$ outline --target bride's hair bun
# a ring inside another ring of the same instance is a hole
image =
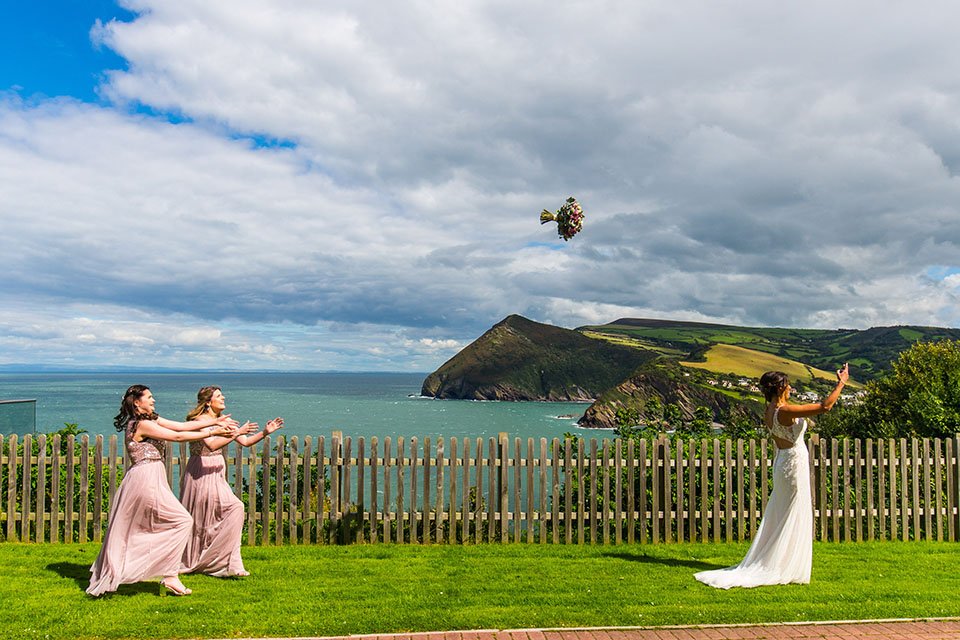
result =
[[[763,374],[760,379],[759,384],[765,398],[769,402],[776,400],[782,394],[788,383],[788,378],[785,373],[777,371],[770,371]]]

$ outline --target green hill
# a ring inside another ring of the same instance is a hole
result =
[[[849,362],[855,378],[862,382],[875,378],[889,367],[901,352],[917,341],[934,341],[942,339],[960,339],[960,329],[916,326],[877,327],[864,330],[844,329],[835,330],[745,327],[717,324],[651,319],[622,318],[608,324],[579,327],[577,331],[593,336],[615,341],[629,340],[639,347],[671,352],[682,361],[705,362],[705,355],[712,346],[721,344],[732,345],[763,352],[819,369],[833,371],[844,362]]]
[[[697,406],[708,406],[716,417],[755,414],[762,408],[758,391],[753,383],[764,370],[785,370],[797,388],[819,393],[830,388],[836,368],[850,361],[854,387],[880,375],[913,342],[960,338],[960,329],[908,326],[832,330],[744,327],[717,324],[650,319],[623,318],[609,324],[585,326],[570,330],[535,322],[514,314],[497,324],[425,379],[421,394],[441,398],[509,400],[595,400],[579,422],[588,427],[613,427],[619,407],[640,411],[654,395],[665,405],[675,403],[689,420]]]
[[[511,400],[592,400],[600,393],[627,378],[637,367],[658,356],[655,352],[591,339],[576,331],[534,322],[517,315],[511,315],[493,327],[426,378],[422,386],[422,395],[440,398]]]

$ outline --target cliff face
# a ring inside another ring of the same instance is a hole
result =
[[[647,401],[651,398],[658,397],[663,405],[677,404],[681,409],[684,420],[692,420],[695,408],[702,406],[710,408],[714,416],[729,415],[749,415],[763,410],[758,403],[756,407],[751,407],[752,403],[747,404],[733,400],[729,396],[680,381],[666,369],[653,369],[648,371],[638,372],[602,394],[585,412],[577,424],[586,428],[612,428],[617,426],[616,417],[617,410],[622,407],[635,409],[642,414]]]
[[[656,357],[653,352],[590,339],[575,331],[538,323],[517,315],[511,315],[497,324],[427,377],[422,386],[421,395],[439,398],[456,399],[581,401],[588,401],[625,379],[640,366]]]

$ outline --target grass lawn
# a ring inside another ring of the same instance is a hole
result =
[[[186,575],[183,580],[195,593],[187,597],[159,597],[156,583],[122,586],[118,592],[95,600],[84,594],[99,544],[0,544],[0,562],[5,578],[0,584],[0,638],[211,638],[265,636],[299,636],[460,629],[627,625],[656,625],[960,616],[960,547],[955,543],[879,542],[815,545],[812,584],[723,591],[703,586],[691,577],[695,571],[735,564],[745,552],[746,544],[702,544],[591,546],[514,545],[430,546],[372,545],[244,548],[244,558],[251,577],[239,580]]]

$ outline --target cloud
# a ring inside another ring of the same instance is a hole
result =
[[[0,301],[28,300],[32,315],[9,316],[8,346],[25,357],[76,359],[79,343],[101,358],[213,362],[219,358],[237,367],[431,369],[510,312],[570,327],[633,315],[766,325],[849,327],[909,323],[958,325],[956,277],[930,278],[930,267],[955,268],[960,242],[960,135],[960,96],[954,80],[960,45],[949,27],[958,9],[943,1],[925,11],[859,2],[786,6],[755,1],[721,6],[655,1],[604,5],[487,2],[362,4],[126,0],[135,18],[94,23],[90,37],[127,61],[123,69],[104,70],[100,103],[7,96],[0,101],[1,249],[6,261]],[[540,208],[556,209],[568,194],[577,196],[587,210],[584,231],[567,244],[536,220]],[[74,314],[86,307],[102,310],[105,326],[83,328]],[[165,331],[125,325],[125,316],[140,314]],[[59,329],[77,324],[69,344]]]

